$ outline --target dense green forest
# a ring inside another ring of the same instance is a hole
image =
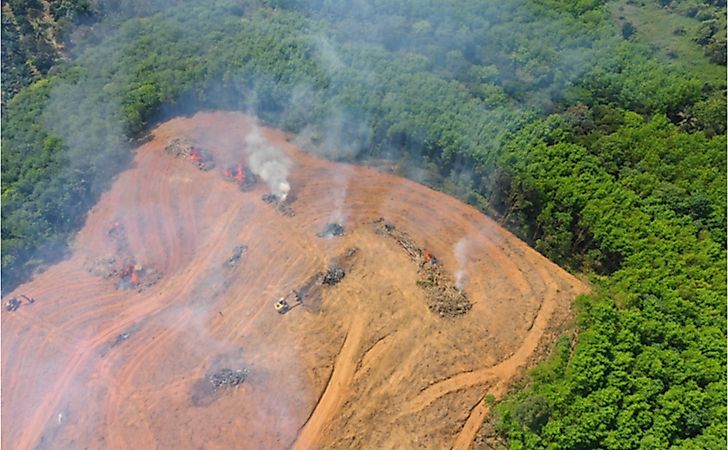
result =
[[[186,2],[98,1],[13,1],[3,2],[2,271],[4,292],[63,254],[69,238],[83,224],[85,213],[129,162],[133,146],[155,122],[174,115],[215,108],[251,111],[270,124],[298,133],[302,146],[335,159],[354,161],[387,158],[401,162],[403,174],[455,195],[498,219],[549,258],[592,279],[595,293],[579,299],[578,336],[560,340],[549,359],[519,383],[518,389],[494,407],[484,445],[548,449],[726,448],[726,138],[725,1],[477,1],[375,0],[352,2],[301,0]]]

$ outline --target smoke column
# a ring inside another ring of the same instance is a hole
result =
[[[468,241],[466,237],[462,237],[453,247],[453,249],[458,265],[458,269],[455,273],[455,284],[458,289],[462,289],[466,278],[466,274],[465,267],[467,261],[467,257]]]
[[[290,185],[287,179],[293,162],[278,148],[270,144],[261,134],[258,126],[254,125],[252,131],[246,138],[246,142],[248,157],[248,162],[252,172],[263,179],[269,186],[273,194],[277,196],[281,202],[285,200],[290,190]]]

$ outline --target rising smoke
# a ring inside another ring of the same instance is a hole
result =
[[[251,131],[246,138],[246,145],[249,165],[254,174],[262,178],[269,186],[272,193],[282,201],[285,200],[290,190],[290,185],[288,181],[289,172],[292,166],[292,161],[278,148],[269,143],[262,135],[258,126],[254,125]]]
[[[455,284],[458,289],[463,289],[465,283],[467,279],[467,275],[466,268],[468,255],[469,241],[467,237],[462,237],[453,247],[453,252],[456,258],[458,267],[457,271],[455,273]]]

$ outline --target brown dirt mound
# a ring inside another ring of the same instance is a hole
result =
[[[245,138],[251,127],[249,116],[219,111],[171,120],[154,130],[155,138],[138,149],[133,167],[121,175],[89,215],[74,244],[72,256],[9,294],[3,304],[24,294],[36,301],[30,306],[2,310],[2,446],[9,448],[248,448],[468,448],[486,411],[482,398],[488,393],[502,394],[509,380],[532,361],[553,328],[568,319],[571,300],[585,286],[475,210],[447,196],[391,174],[319,160],[290,145],[282,132],[263,128],[263,135],[293,159],[287,205],[297,214],[288,216],[260,201],[269,188],[262,182],[246,193],[215,171],[201,171],[188,161],[165,152],[166,144],[177,137],[204,146],[221,168],[244,161]],[[443,274],[467,271],[463,289],[473,307],[465,314],[445,319],[427,309],[426,293],[416,284],[420,268],[395,241],[376,234],[370,222],[382,216],[437,258]],[[319,287],[315,304],[277,314],[274,302],[338,263],[346,272],[337,284]],[[138,277],[151,267],[160,278],[144,289],[115,289],[119,262],[132,263]],[[329,223],[342,223],[347,232],[333,240],[316,237]],[[454,244],[467,239],[467,258],[455,257]],[[356,246],[356,261],[344,267],[340,257]],[[231,265],[224,264],[243,242],[247,248]],[[116,221],[124,227],[109,231]]]

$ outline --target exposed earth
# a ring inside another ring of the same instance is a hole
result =
[[[296,215],[285,214],[260,199],[271,190],[261,181],[245,192],[218,170],[245,161],[245,140],[253,119],[240,113],[214,112],[171,120],[152,131],[155,138],[138,149],[132,168],[121,174],[91,213],[75,240],[71,256],[2,298],[2,446],[8,448],[254,448],[258,449],[361,448],[469,448],[487,410],[484,395],[502,396],[511,380],[532,364],[570,316],[571,301],[586,286],[470,206],[411,181],[364,167],[334,163],[306,154],[288,142],[286,134],[262,127],[262,135],[292,158],[288,204]],[[382,217],[437,257],[442,270],[459,279],[473,307],[463,315],[443,317],[430,311],[418,281],[418,264],[393,240],[376,233],[372,221]],[[306,284],[352,247],[358,248],[337,284],[323,285],[284,314],[276,313],[274,302]],[[178,136],[203,146],[215,160],[215,169],[205,170],[164,150],[168,142]],[[341,223],[346,231],[337,236],[317,237],[330,223]],[[12,312],[4,307],[14,297],[21,301]]]

